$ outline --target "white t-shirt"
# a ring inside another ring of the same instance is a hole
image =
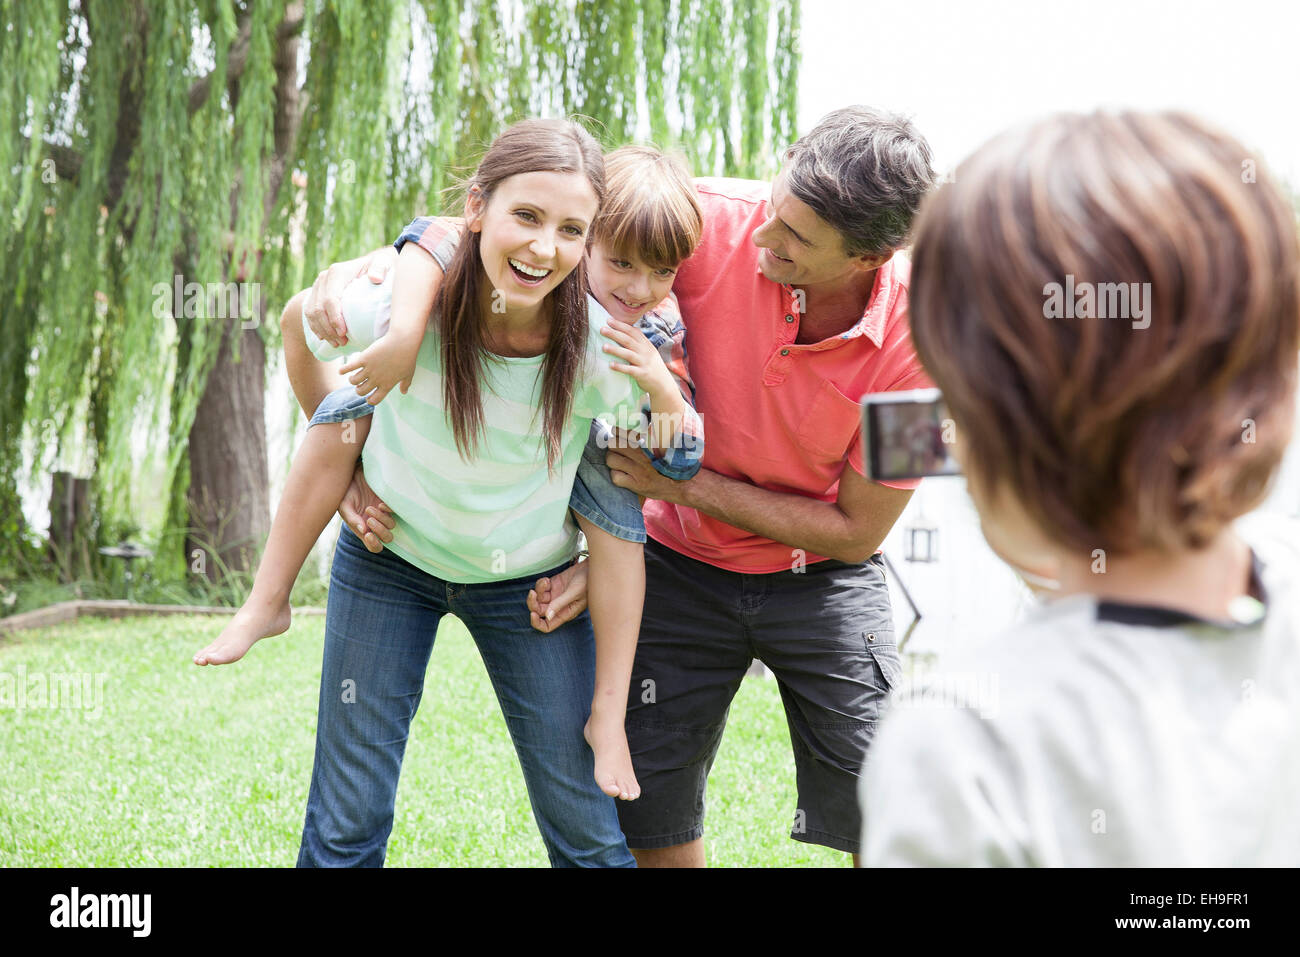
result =
[[[1253,624],[1226,627],[1170,612],[1074,596],[1042,605],[1010,632],[950,656],[942,671],[917,677],[900,689],[869,750],[861,782],[864,862],[869,866],[1295,866],[1300,864],[1300,523],[1276,516],[1253,516],[1238,523],[1238,532],[1253,550],[1255,571],[1264,599],[1264,617]]]

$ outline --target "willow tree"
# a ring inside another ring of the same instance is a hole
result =
[[[248,567],[268,525],[264,382],[267,348],[276,348],[278,307],[325,263],[378,245],[417,213],[438,210],[447,187],[509,121],[528,115],[583,115],[606,146],[639,139],[681,148],[698,173],[763,176],[795,131],[798,0],[190,0],[0,0],[0,170],[0,205],[11,217],[0,266],[0,500],[6,556],[12,559],[21,528],[18,486],[60,468],[90,473],[93,522],[82,532],[100,546],[134,534],[155,547],[154,575],[178,579],[203,566],[209,575]]]

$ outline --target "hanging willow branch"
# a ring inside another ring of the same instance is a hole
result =
[[[582,113],[605,145],[647,140],[684,151],[697,174],[764,176],[772,171],[777,152],[794,137],[799,0],[206,0],[0,1],[0,199],[10,223],[0,245],[0,510],[16,517],[20,482],[41,486],[55,467],[92,473],[100,544],[132,531],[150,542],[174,541],[186,522],[187,442],[223,337],[232,340],[234,362],[250,341],[227,333],[246,317],[188,308],[177,286],[255,283],[271,314],[323,264],[377,245],[417,214],[442,210],[446,191],[506,123],[525,116]],[[176,573],[183,556],[169,545],[157,567]],[[241,441],[265,443],[257,423],[240,423]],[[266,321],[261,336],[273,344],[279,330]]]

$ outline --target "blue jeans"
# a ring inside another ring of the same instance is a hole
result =
[[[328,600],[315,755],[298,866],[382,866],[393,821],[396,791],[410,723],[418,708],[437,627],[444,613],[453,613],[465,623],[480,652],[499,701],[523,771],[533,811],[552,866],[636,866],[621,832],[613,799],[601,791],[593,778],[593,755],[582,734],[594,688],[594,638],[587,613],[548,635],[532,630],[524,600],[533,578],[478,584],[451,584],[421,571],[388,551],[372,555],[345,526],[336,545]]]

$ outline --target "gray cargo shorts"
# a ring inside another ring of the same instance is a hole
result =
[[[780,690],[794,751],[798,798],[791,838],[848,852],[858,852],[862,818],[857,799],[858,775],[879,717],[902,670],[894,634],[893,618],[881,555],[857,565],[828,559],[799,569],[765,574],[734,573],[687,557],[651,539],[646,542],[646,598],[630,689],[626,725],[633,765],[643,793],[636,802],[616,802],[629,847],[650,850],[689,842],[703,836],[706,781],[719,747],[729,707],[753,658],[763,661],[774,674]]]

